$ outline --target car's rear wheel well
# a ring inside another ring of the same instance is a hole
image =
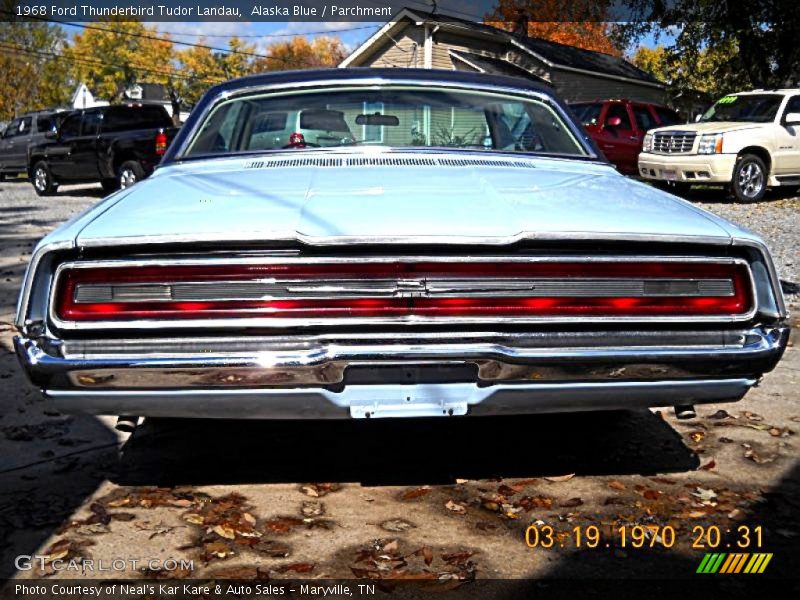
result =
[[[41,153],[36,155],[32,155],[29,161],[27,167],[27,174],[30,179],[33,174],[33,169],[36,164],[41,161],[46,161],[45,157]]]
[[[129,151],[123,151],[125,152],[118,153],[114,155],[112,163],[113,172],[115,177],[119,169],[122,164],[128,161],[134,161],[139,162],[137,156],[133,152]]]

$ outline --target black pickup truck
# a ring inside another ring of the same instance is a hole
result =
[[[107,192],[132,185],[152,172],[177,132],[165,108],[158,105],[113,105],[74,111],[65,118],[56,131],[46,134],[47,139],[28,148],[28,174],[37,194],[44,196],[53,194],[60,183],[100,182]]]

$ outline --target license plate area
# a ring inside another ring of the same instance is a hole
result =
[[[668,181],[673,181],[677,180],[677,172],[674,170],[662,170],[662,178]]]
[[[365,386],[370,392],[353,400],[350,405],[351,418],[435,417],[465,415],[468,411],[468,405],[462,384],[473,384],[478,381],[478,364],[456,361],[446,362],[405,364],[368,363],[350,366],[345,370],[343,384],[351,389]]]
[[[462,416],[467,414],[468,410],[467,394],[461,385],[455,384],[450,391],[446,385],[419,384],[421,385],[407,385],[387,386],[375,390],[371,385],[369,396],[355,398],[350,404],[350,417],[359,419],[372,418],[433,417]]]

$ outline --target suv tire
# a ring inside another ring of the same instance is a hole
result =
[[[764,162],[761,158],[753,154],[743,154],[737,158],[733,172],[733,178],[731,184],[731,191],[736,201],[741,202],[756,202],[762,199],[766,191],[767,183],[768,171]]]
[[[39,161],[34,166],[31,172],[31,182],[37,195],[42,196],[49,196],[55,194],[58,185],[54,180],[46,161]]]
[[[136,161],[130,160],[122,163],[117,170],[117,181],[119,189],[124,189],[131,186],[145,177],[145,172],[141,165]]]

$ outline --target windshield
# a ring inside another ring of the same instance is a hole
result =
[[[371,89],[343,89],[283,94],[254,94],[221,102],[208,114],[183,154],[184,157],[309,148],[372,145],[398,148],[455,148],[491,151],[587,156],[588,152],[573,134],[555,107],[548,99],[432,88],[388,87]]]
[[[748,94],[746,95],[732,95],[723,97],[702,116],[701,122],[757,122],[761,123],[773,121],[784,96],[773,94]]]

